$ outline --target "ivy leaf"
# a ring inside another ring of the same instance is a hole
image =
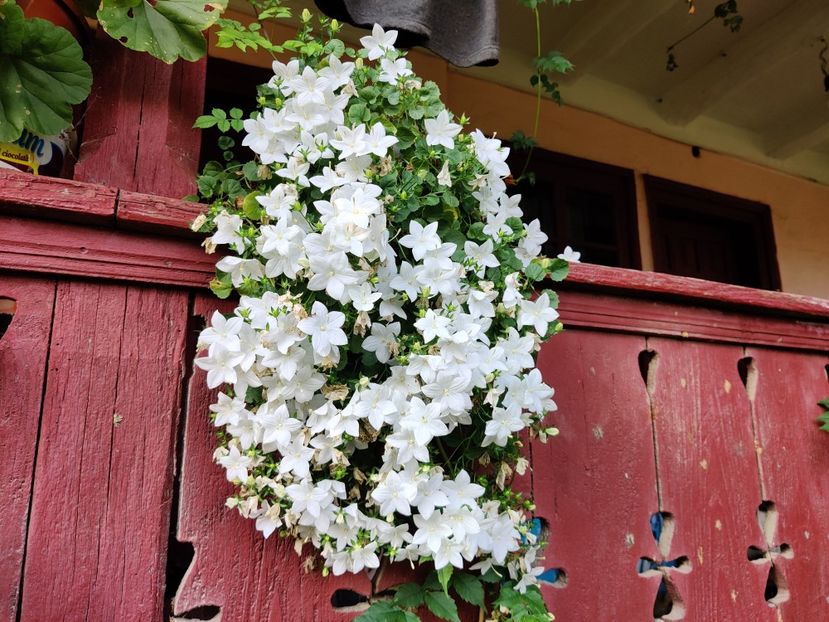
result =
[[[416,608],[422,605],[424,602],[425,591],[421,585],[414,583],[406,583],[397,587],[394,598],[394,602],[402,607],[411,608]]]
[[[90,92],[92,76],[90,66],[83,60],[81,46],[68,31],[42,19],[25,20],[22,11],[16,4],[11,3],[0,7],[0,141],[15,141],[25,128],[39,134],[56,135],[72,124],[72,105],[84,101]]]
[[[485,607],[484,592],[482,584],[480,579],[466,572],[455,574],[452,584],[457,593],[464,601],[482,608]]]
[[[227,6],[227,0],[157,0],[154,4],[147,0],[104,0],[97,14],[100,23],[107,33],[130,49],[147,52],[169,64],[180,58],[193,62],[206,54],[206,41],[202,31],[214,24]]]
[[[453,599],[443,592],[437,591],[428,591],[425,595],[425,602],[427,607],[433,614],[442,619],[451,622],[460,622],[458,614],[457,606]]]

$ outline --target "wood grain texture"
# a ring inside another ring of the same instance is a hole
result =
[[[556,337],[542,348],[537,363],[546,381],[556,389],[555,398],[559,408],[547,420],[562,432],[544,444],[537,442],[532,445],[533,487],[537,507],[536,514],[548,521],[551,529],[544,566],[563,568],[569,578],[565,588],[543,587],[544,594],[557,619],[577,621],[610,620],[649,620],[656,583],[637,577],[635,564],[641,555],[652,555],[654,547],[648,524],[649,515],[657,509],[656,480],[648,398],[638,369],[638,356],[645,344],[645,338],[631,335],[611,335],[593,331],[573,330]]]
[[[769,311],[782,314],[825,318],[829,317],[829,300],[787,293],[763,290],[659,273],[609,267],[587,264],[574,264],[563,288],[574,286],[619,290],[655,298],[680,300],[687,304],[711,305],[755,313],[759,310]]]
[[[197,216],[207,210],[207,206],[202,204],[135,192],[123,191],[119,193],[116,220],[119,228],[188,235],[199,238],[205,237],[191,231],[189,226]]]
[[[114,224],[116,189],[104,186],[54,178],[36,176],[26,173],[0,168],[0,212],[42,216],[53,219],[99,224]]]
[[[777,618],[758,594],[762,595],[766,577],[759,578],[746,557],[745,535],[756,530],[755,510],[760,501],[760,485],[754,450],[754,439],[750,406],[738,372],[738,363],[744,351],[739,346],[711,344],[655,338],[648,340],[648,347],[657,354],[652,396],[662,509],[673,514],[676,527],[670,558],[688,555],[694,568],[690,574],[671,574],[687,607],[686,622],[720,622],[771,621]]]
[[[67,223],[47,222],[21,218],[0,216],[0,268],[36,273],[61,274],[192,287],[204,287],[212,276],[217,257],[206,255],[196,242],[152,235],[86,227]]]
[[[67,282],[59,285],[33,492],[20,620],[38,622],[49,620],[161,620],[170,511],[176,423],[180,406],[180,375],[183,369],[184,335],[188,312],[187,293],[122,286]]]
[[[0,296],[16,300],[16,311],[8,330],[0,338],[0,429],[4,458],[0,464],[0,496],[4,501],[4,509],[0,518],[0,620],[16,621],[21,576],[25,550],[26,534],[35,452],[41,409],[42,387],[45,375],[55,291],[54,281],[12,277],[0,274]]]
[[[206,58],[194,63],[182,62],[168,65],[146,54],[136,54],[100,32],[91,47],[91,62],[95,79],[86,110],[83,141],[74,174],[76,180],[100,183],[122,189],[179,198],[194,191],[198,163],[200,136],[198,130],[192,129],[193,120],[202,112],[206,66]]]
[[[757,370],[757,385],[754,403],[756,416],[760,456],[764,478],[765,498],[775,503],[779,514],[779,525],[774,544],[787,543],[794,549],[794,559],[778,559],[778,566],[786,578],[791,594],[790,600],[779,605],[785,622],[829,619],[829,531],[826,524],[829,511],[829,485],[826,478],[829,471],[829,434],[818,429],[815,418],[822,411],[815,403],[829,394],[826,366],[829,358],[826,353],[809,355],[758,348],[748,348],[745,355],[752,357]],[[742,542],[744,549],[751,545],[762,546],[762,537],[755,521],[743,537],[750,541]],[[751,567],[752,571],[764,581],[768,573],[768,565]],[[753,593],[752,598],[763,601],[763,590]]]
[[[331,605],[331,596],[336,589],[351,589],[362,594],[370,594],[370,583],[365,574],[323,578],[319,572],[306,573],[301,569],[302,560],[293,550],[293,544],[274,535],[266,541],[254,527],[254,522],[240,517],[236,511],[227,509],[223,503],[235,488],[226,480],[222,470],[211,458],[217,442],[207,413],[216,393],[207,390],[204,371],[196,370],[189,383],[181,478],[177,539],[193,543],[196,555],[176,594],[173,605],[174,615],[182,615],[198,607],[219,606],[223,620],[247,620],[259,622],[342,622],[356,617],[356,613],[335,611]],[[195,311],[207,319],[218,304],[207,296],[197,296]],[[233,306],[219,302],[225,310]]]
[[[711,341],[813,350],[823,350],[829,338],[829,325],[824,318],[802,319],[765,316],[663,301],[659,295],[646,298],[638,298],[626,295],[618,296],[604,288],[604,292],[563,291],[560,295],[560,312],[567,326],[589,327],[629,333],[658,335]]]

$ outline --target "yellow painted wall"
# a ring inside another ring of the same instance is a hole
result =
[[[537,138],[540,146],[558,152],[633,169],[636,173],[643,266],[647,269],[653,266],[645,199],[641,181],[642,174],[649,174],[735,196],[768,204],[771,209],[782,283],[784,291],[829,298],[829,187],[728,156],[705,151],[696,159],[688,146],[586,111],[545,101],[542,106],[541,123]],[[467,113],[472,125],[508,138],[516,129],[531,133],[535,111],[535,98],[528,94],[447,70],[442,78],[442,90],[448,106],[456,114]]]
[[[691,147],[593,113],[545,100],[542,105],[540,129],[536,137],[540,146],[553,151],[633,169],[636,173],[642,265],[646,270],[653,266],[646,204],[641,175],[648,174],[767,204],[771,207],[783,290],[789,292],[829,298],[829,187],[726,155],[704,151],[699,158],[692,157]],[[536,98],[530,94],[459,73],[431,54],[415,51],[408,55],[419,74],[438,83],[448,108],[458,115],[464,113],[471,118],[471,126],[509,138],[516,129],[531,134],[535,112]],[[243,56],[228,50],[220,50],[211,45],[211,55],[229,58],[236,61],[268,66],[269,59],[249,54]]]

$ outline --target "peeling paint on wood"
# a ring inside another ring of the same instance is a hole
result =
[[[4,457],[0,464],[0,493],[4,506],[0,524],[0,620],[16,620],[25,545],[30,496],[43,386],[49,342],[55,291],[55,282],[48,280],[26,279],[0,275],[0,296],[17,301],[15,314],[7,331],[0,338],[0,434]]]
[[[183,367],[184,337],[188,308],[188,294],[180,292],[88,283],[61,283],[58,288],[31,507],[20,621],[39,622],[50,620],[161,620],[174,453],[175,426],[179,408],[179,378]],[[119,426],[113,426],[113,414],[117,412],[124,418]]]

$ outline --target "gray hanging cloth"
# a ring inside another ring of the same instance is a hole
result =
[[[402,48],[421,46],[427,48],[456,66],[493,65],[498,62],[498,33],[497,0],[314,0],[319,9],[328,16],[353,25],[370,28],[376,23],[387,29],[392,28],[400,32],[395,45]]]

